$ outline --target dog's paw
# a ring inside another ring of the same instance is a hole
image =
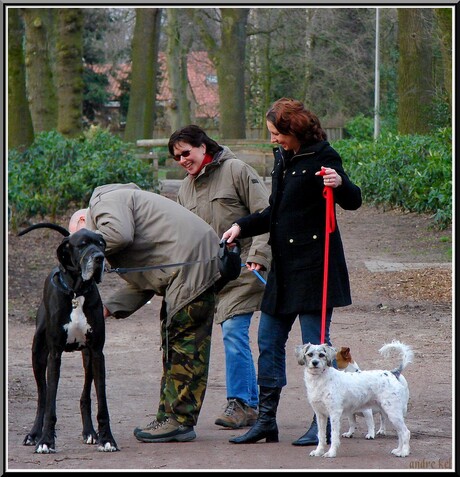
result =
[[[386,436],[386,430],[384,429],[379,429],[376,434],[378,435],[385,436]]]
[[[24,438],[23,443],[23,445],[27,446],[31,446],[36,445],[37,441],[37,439],[31,435],[29,434]]]
[[[365,438],[369,440],[375,439],[373,438],[375,437],[373,433],[369,433],[365,435]]]
[[[321,456],[325,453],[325,449],[316,448],[315,450],[311,451],[309,455],[312,456]]]
[[[352,438],[353,436],[353,432],[348,431],[348,432],[343,433],[342,436],[342,437],[347,438]]]
[[[335,458],[337,454],[336,450],[334,450],[330,449],[328,452],[324,453],[322,457],[329,458]]]
[[[98,447],[98,451],[101,452],[114,452],[119,450],[115,443],[107,442],[103,445],[101,445]]]
[[[94,434],[83,435],[83,442],[88,445],[92,445],[97,444],[97,436],[98,435]]]
[[[396,448],[391,451],[392,454],[398,457],[406,457],[408,456],[410,452],[409,449],[402,449]]]
[[[51,446],[46,445],[48,444],[41,444],[36,447],[35,452],[36,453],[43,454],[47,454],[54,453],[57,451]]]

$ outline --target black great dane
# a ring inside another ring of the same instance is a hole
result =
[[[102,301],[96,284],[101,282],[104,270],[104,255],[106,244],[101,235],[86,229],[81,229],[73,234],[59,225],[48,223],[40,223],[27,228],[17,235],[22,235],[38,228],[50,228],[59,232],[65,237],[57,249],[58,267],[54,268],[45,280],[42,300],[36,316],[36,329],[32,346],[32,364],[38,392],[38,403],[34,425],[23,441],[23,445],[35,445],[35,452],[47,454],[55,452],[56,400],[62,353],[81,350],[85,375],[83,391],[80,400],[80,405],[83,427],[83,439],[86,444],[97,444],[99,451],[110,452],[119,450],[111,432],[106,398],[105,381],[105,361],[103,350],[105,339],[105,326]],[[94,379],[97,400],[97,410],[98,432],[94,429],[91,414],[91,387]]]

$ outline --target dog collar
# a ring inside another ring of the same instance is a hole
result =
[[[76,289],[71,288],[65,280],[63,276],[62,272],[59,268],[55,268],[53,272],[50,280],[53,285],[62,292],[66,294],[74,296],[74,297],[86,294],[94,285],[93,280],[88,281],[86,282],[87,286],[83,287],[77,285]]]
[[[57,268],[53,270],[53,272],[50,281],[53,286],[58,289],[62,292],[69,295],[73,294],[73,292],[64,280],[63,281],[62,275],[59,269],[60,268]]]

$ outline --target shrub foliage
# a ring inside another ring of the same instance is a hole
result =
[[[134,182],[144,189],[156,190],[152,165],[136,157],[135,145],[124,142],[104,129],[92,128],[79,139],[67,139],[56,132],[40,133],[27,151],[10,150],[8,158],[8,198],[11,226],[15,228],[28,219],[48,216],[55,217],[68,211],[70,207],[86,207],[94,187],[104,184]],[[407,135],[403,136],[387,133],[376,140],[357,138],[336,141],[333,145],[341,155],[346,169],[353,181],[360,186],[366,203],[401,208],[408,211],[432,214],[436,225],[440,228],[446,228],[452,221],[452,129],[444,128],[431,135]]]
[[[452,129],[444,128],[431,135],[398,135],[388,134],[375,140],[361,141],[354,139],[337,141],[334,146],[341,155],[347,171],[355,183],[360,186],[363,194],[363,200],[367,203],[401,208],[408,211],[433,214],[434,221],[441,228],[447,227],[452,221]]]
[[[136,157],[134,145],[124,142],[119,138],[100,128],[93,128],[77,139],[67,139],[55,131],[40,133],[29,149],[24,152],[10,150],[8,156],[8,196],[10,220],[14,229],[26,220],[32,218],[49,216],[53,218],[68,211],[70,207],[86,207],[94,188],[102,184],[134,182],[142,188],[154,189],[152,165]]]

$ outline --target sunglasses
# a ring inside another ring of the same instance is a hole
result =
[[[189,157],[190,154],[192,149],[184,151],[183,152],[179,154],[173,155],[174,160],[176,161],[180,161],[182,159],[180,158],[185,158]]]

